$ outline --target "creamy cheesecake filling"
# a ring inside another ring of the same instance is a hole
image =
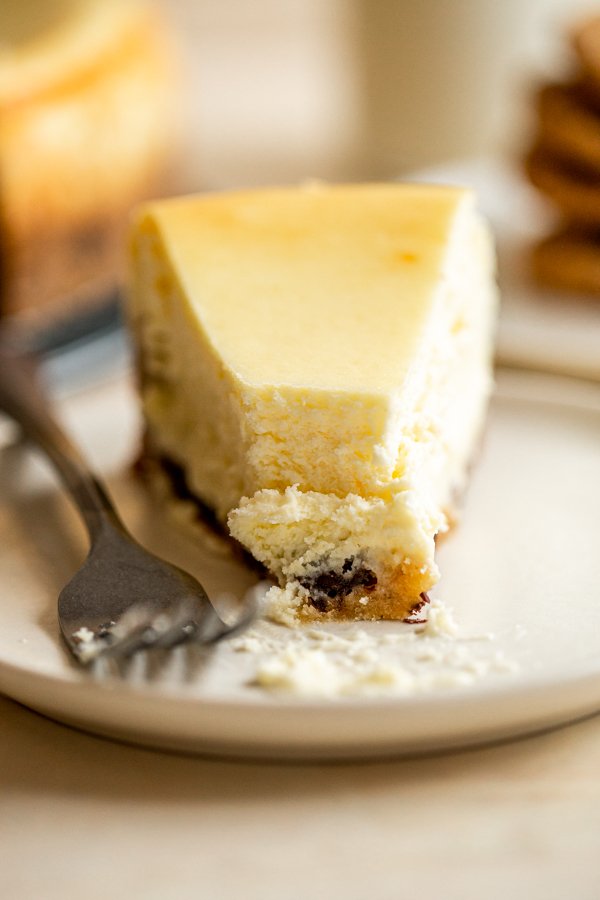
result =
[[[272,283],[263,285],[267,298],[251,323],[240,306],[238,332],[247,327],[263,338],[262,348],[250,340],[238,344],[225,316],[234,317],[224,278],[217,284],[180,274],[196,265],[189,242],[185,207],[169,220],[150,214],[141,220],[133,250],[136,275],[131,313],[139,350],[144,408],[152,452],[174,459],[185,471],[190,490],[209,506],[235,537],[284,584],[295,582],[309,593],[314,609],[346,615],[403,617],[439,577],[434,558],[434,536],[445,529],[455,494],[464,488],[467,468],[482,425],[490,387],[489,362],[495,306],[492,253],[487,233],[475,213],[469,193],[426,187],[415,193],[415,206],[430,192],[447,190],[451,203],[427,221],[428,212],[410,223],[418,238],[414,247],[402,251],[401,265],[410,307],[403,327],[398,327],[393,306],[381,299],[390,285],[377,271],[361,271],[363,298],[348,305],[348,317],[360,318],[358,338],[344,319],[344,292],[354,288],[346,274],[340,300],[325,303],[322,326],[331,336],[332,363],[327,369],[327,347],[317,338],[315,348],[304,332],[295,354],[315,357],[305,361],[303,383],[299,358],[252,367],[252,355],[267,352],[292,356],[295,344],[271,318],[279,312]],[[287,330],[321,327],[316,303],[311,320],[290,301]],[[334,358],[341,348],[348,348],[352,365]],[[203,291],[221,296],[222,304],[204,302]],[[390,256],[380,235],[376,255]],[[244,217],[256,217],[256,208],[242,204]],[[288,255],[288,282],[293,284],[294,262]],[[203,248],[202,233],[195,235],[196,247]]]
[[[353,570],[357,560],[379,580],[400,577],[400,573],[412,573],[414,602],[437,581],[439,574],[434,560],[434,538],[448,528],[448,514],[455,516],[454,499],[464,491],[468,468],[483,422],[491,381],[485,362],[492,338],[495,304],[489,280],[491,260],[489,241],[478,223],[470,222],[470,240],[456,242],[460,253],[441,290],[440,304],[448,314],[437,318],[427,356],[412,387],[413,410],[402,408],[408,397],[399,398],[396,415],[390,414],[388,430],[392,440],[398,441],[393,458],[384,442],[376,449],[391,477],[372,485],[367,497],[352,492],[342,498],[330,493],[302,492],[300,483],[283,491],[263,490],[245,498],[228,516],[230,533],[243,544],[284,583],[294,579],[306,587],[322,573],[340,573],[351,559]],[[465,280],[465,271],[470,273],[470,284]]]

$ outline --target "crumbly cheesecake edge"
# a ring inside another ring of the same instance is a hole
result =
[[[397,567],[385,563],[347,558],[337,570],[325,567],[314,570],[313,578],[279,579],[281,587],[289,586],[296,593],[298,620],[404,620],[412,618],[428,601],[427,592],[437,581],[437,572],[405,558]],[[238,540],[232,535],[219,519],[214,510],[189,487],[186,476],[185,466],[156,450],[146,430],[142,450],[135,467],[138,475],[143,478],[177,522],[189,532],[207,531],[238,558],[251,567],[260,575],[275,577],[264,563],[258,559]],[[451,528],[458,519],[459,502],[445,513]]]

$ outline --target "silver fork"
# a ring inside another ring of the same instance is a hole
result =
[[[239,631],[252,620],[255,610],[247,605],[235,624],[227,624],[221,619],[200,583],[188,573],[148,552],[128,533],[99,478],[93,474],[79,451],[62,430],[50,412],[48,399],[40,383],[34,358],[18,353],[0,340],[0,409],[18,423],[26,437],[44,451],[52,463],[82,516],[90,538],[90,550],[85,562],[59,594],[58,615],[61,632],[69,650],[84,666],[101,657],[128,658],[138,650],[156,647],[169,648],[186,641],[208,644]]]

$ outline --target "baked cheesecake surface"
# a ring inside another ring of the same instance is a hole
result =
[[[283,585],[293,585],[306,615],[404,618],[439,577],[434,558],[434,535],[446,529],[455,496],[464,488],[466,470],[481,428],[490,385],[490,353],[496,302],[491,245],[468,190],[418,185],[312,186],[204,196],[157,203],[142,210],[135,227],[130,317],[138,348],[149,454],[179,467],[190,490]]]

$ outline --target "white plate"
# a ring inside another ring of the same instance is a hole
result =
[[[520,664],[517,673],[492,675],[468,687],[430,691],[418,697],[301,700],[268,694],[248,685],[253,657],[224,645],[192,673],[155,672],[143,684],[117,680],[101,683],[72,666],[56,635],[55,595],[84,553],[84,540],[77,518],[52,481],[44,465],[22,446],[6,446],[0,454],[0,690],[42,713],[93,732],[160,747],[234,755],[306,759],[364,757],[437,750],[515,736],[567,722],[600,709],[600,599],[599,508],[600,388],[550,377],[502,374],[481,458],[475,472],[461,526],[441,546],[439,555],[444,577],[438,591],[470,632],[494,631],[495,647]],[[67,423],[109,481],[125,517],[136,533],[156,550],[199,573],[212,594],[222,589],[243,593],[254,576],[229,558],[198,547],[165,523],[127,469],[137,441],[135,403],[126,377],[66,397],[61,404]],[[370,628],[380,635],[397,626],[377,622]]]
[[[584,377],[600,381],[600,302],[598,298],[542,289],[533,284],[528,273],[528,244],[552,228],[552,214],[550,208],[516,170],[494,160],[473,160],[453,163],[415,174],[414,179],[474,187],[477,193],[479,205],[491,222],[497,242],[502,303],[496,355],[501,363]]]

